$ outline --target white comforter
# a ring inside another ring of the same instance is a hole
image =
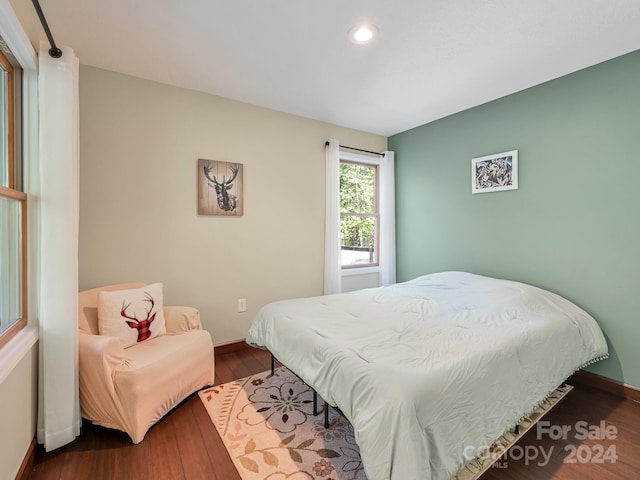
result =
[[[607,346],[602,332],[593,318],[571,302],[547,291],[524,284],[459,272],[445,272],[421,277],[405,283],[344,294],[276,302],[265,306],[258,314],[247,336],[247,343],[270,350],[277,358],[317,391],[322,398],[341,409],[354,428],[366,474],[370,480],[432,480],[448,478],[484,446],[488,446],[532,409],[577,369],[591,361],[607,355]]]

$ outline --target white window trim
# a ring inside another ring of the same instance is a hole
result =
[[[376,273],[380,273],[380,265],[374,266],[361,267],[343,268],[342,271],[342,276],[345,277],[347,276],[364,275]]]
[[[348,152],[340,151],[339,157],[340,161],[346,161],[360,164],[380,166],[381,162],[379,157],[372,156]],[[349,276],[364,275],[376,273],[380,273],[380,264],[373,266],[355,267],[345,268],[341,268],[341,276],[344,277]],[[376,247],[379,255],[379,243]],[[379,184],[379,171],[378,172],[377,180]],[[380,232],[378,232],[378,237],[380,236]],[[379,185],[378,186],[378,195],[379,193]]]
[[[38,331],[37,327],[28,325],[17,333],[0,351],[0,383],[1,385],[14,369],[31,349],[38,339]]]
[[[22,94],[23,174],[23,189],[28,196],[33,189],[37,169],[38,153],[38,70],[37,55],[8,0],[0,0],[0,34],[22,68],[23,82]],[[5,380],[38,340],[37,308],[36,271],[36,247],[34,240],[37,236],[37,212],[32,202],[27,202],[29,227],[29,233],[27,253],[29,259],[28,264],[29,299],[28,306],[27,326],[20,331],[0,349],[0,384]]]
[[[373,165],[380,165],[381,161],[379,157],[340,151],[339,159],[351,162],[358,163]]]

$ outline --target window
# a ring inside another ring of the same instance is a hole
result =
[[[22,191],[22,165],[20,153],[20,129],[21,97],[20,92],[21,70],[2,39],[0,37],[0,347],[4,344],[26,325],[26,214],[27,195]]]
[[[378,166],[373,164],[349,161],[341,159],[340,166],[340,208],[341,264],[343,269],[378,266],[379,220],[378,181]]]

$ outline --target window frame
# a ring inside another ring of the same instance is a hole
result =
[[[357,216],[365,218],[374,218],[375,229],[374,236],[374,249],[376,262],[371,263],[365,263],[345,265],[341,265],[342,275],[347,275],[371,273],[379,271],[380,263],[380,200],[379,196],[380,192],[380,159],[350,152],[340,151],[339,159],[340,165],[344,164],[359,165],[374,168],[375,183],[374,188],[374,197],[375,209],[374,213],[366,213],[344,212],[340,209],[340,220],[345,216]]]
[[[20,318],[15,321],[4,331],[0,333],[0,350],[23,329],[27,326],[28,310],[28,266],[27,262],[28,250],[28,217],[27,194],[15,187],[23,185],[22,179],[16,178],[24,170],[15,163],[22,161],[19,154],[18,144],[16,132],[20,131],[19,121],[22,104],[20,96],[16,94],[18,86],[20,68],[13,65],[1,47],[0,50],[0,63],[7,74],[7,164],[7,186],[0,185],[0,197],[20,202],[20,269],[20,301],[21,307]]]
[[[18,135],[21,141],[18,145],[21,162],[21,170],[17,176],[23,181],[19,187],[27,196],[38,195],[39,130],[38,89],[38,57],[24,29],[9,2],[0,2],[0,36],[20,67],[20,79],[16,81],[15,90],[19,92],[22,104],[20,111],[16,112],[19,122],[15,125],[21,129]],[[23,358],[31,352],[39,337],[37,316],[38,308],[38,296],[37,267],[39,255],[38,243],[39,221],[39,207],[37,202],[28,201],[27,204],[29,231],[24,233],[27,243],[28,271],[24,278],[28,282],[29,294],[26,298],[28,309],[24,313],[27,318],[27,326],[18,331],[0,350],[0,384],[8,377]]]
[[[7,73],[7,118],[8,122],[7,127],[7,147],[8,163],[7,168],[8,172],[8,181],[7,188],[13,190],[15,186],[15,124],[15,98],[14,75],[14,67],[0,48],[0,64]]]

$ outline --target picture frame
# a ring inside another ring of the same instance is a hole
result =
[[[471,159],[472,179],[472,193],[485,193],[518,189],[518,150],[513,150]]]
[[[198,195],[197,210],[199,215],[243,216],[244,211],[243,188],[243,164],[239,163],[202,159],[197,160],[197,183]]]

